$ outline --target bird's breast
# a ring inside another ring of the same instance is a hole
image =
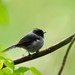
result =
[[[26,48],[29,52],[35,52],[40,49],[43,45],[44,43],[43,39],[39,40],[37,39],[36,41],[32,42],[33,43]]]

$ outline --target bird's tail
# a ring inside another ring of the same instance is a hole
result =
[[[9,51],[11,49],[16,48],[16,45],[13,45],[9,47],[2,51],[3,52]]]

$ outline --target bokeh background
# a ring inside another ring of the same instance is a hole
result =
[[[40,50],[43,50],[49,47],[71,35],[74,33],[75,33],[75,1],[73,0],[2,0],[4,5],[4,7],[6,10],[6,11],[8,18],[8,22],[5,24],[0,24],[0,46],[4,49],[12,45],[17,43],[20,39],[35,28],[40,28],[48,33],[45,34],[45,43],[42,49]],[[40,58],[30,61],[17,65],[16,68],[20,66],[25,66],[29,67],[33,66],[39,70],[43,75],[57,75],[58,72],[60,68],[62,61],[63,57],[68,46],[69,45],[67,45],[50,54],[44,56]],[[62,75],[75,75],[75,44],[74,44],[70,52],[64,69]],[[10,50],[10,51],[3,54],[5,56],[13,59],[17,59],[23,57],[23,55],[27,55],[27,53],[26,51],[22,49],[16,48],[17,49]]]

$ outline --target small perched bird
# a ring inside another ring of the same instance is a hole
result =
[[[44,33],[47,33],[42,30],[37,28],[35,29],[31,32],[29,33],[21,39],[18,43],[7,48],[2,52],[4,52],[9,50],[13,48],[20,47],[18,48],[23,48],[27,50],[30,56],[30,52],[38,52],[41,47],[43,46],[44,42],[43,38],[44,40]]]

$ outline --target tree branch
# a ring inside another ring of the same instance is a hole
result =
[[[48,54],[53,52],[62,47],[69,43],[75,34],[72,35],[64,40],[50,47],[49,48],[39,52],[38,54],[35,53],[30,56],[27,56],[14,60],[14,63],[15,65],[28,61],[35,59]],[[6,65],[2,66],[5,67],[5,66]]]
[[[71,41],[70,45],[68,47],[65,55],[63,59],[63,61],[60,69],[58,73],[58,75],[62,75],[61,74],[64,68],[68,55],[72,46],[75,41],[75,36],[74,36]]]

